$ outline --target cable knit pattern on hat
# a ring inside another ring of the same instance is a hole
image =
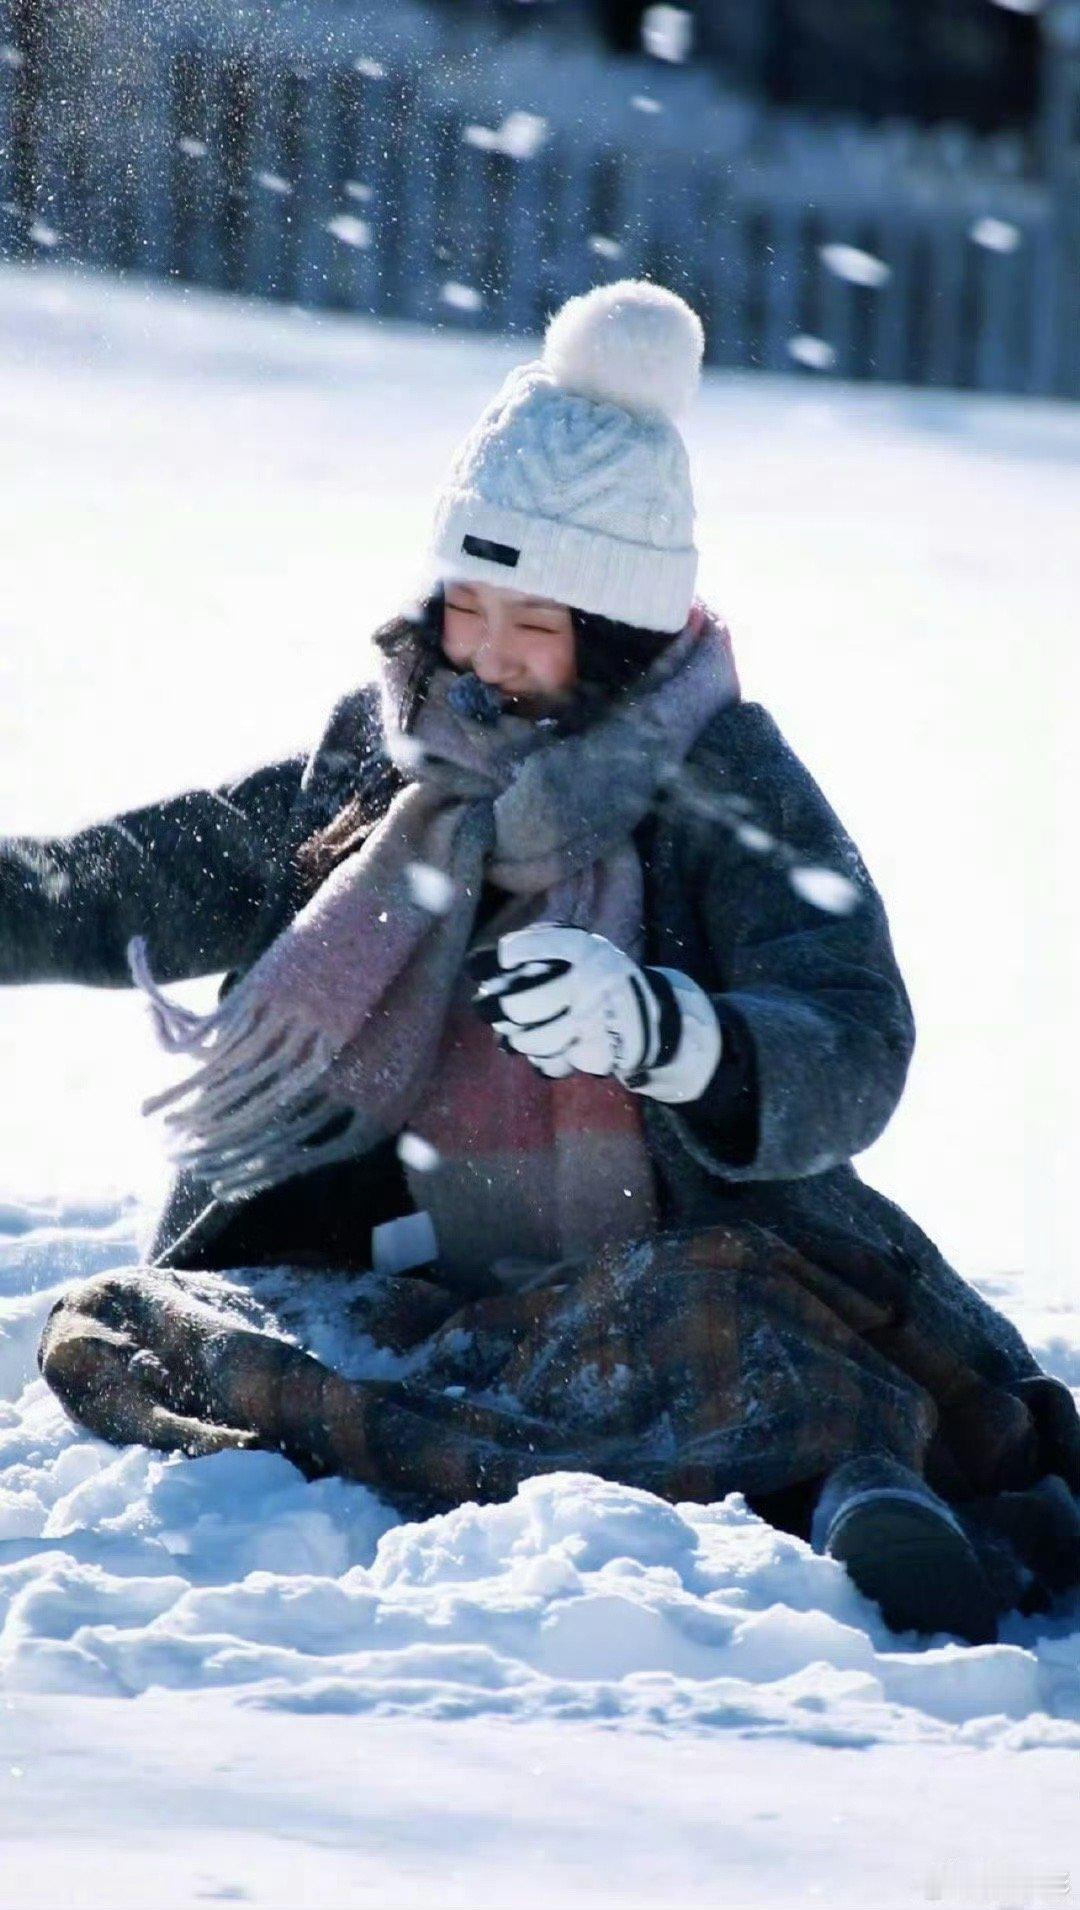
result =
[[[698,378],[704,339],[698,317],[678,295],[644,280],[626,280],[567,301],[548,326],[543,357],[515,368],[458,449],[437,504],[430,556],[438,573],[544,594],[568,605],[653,629],[675,631],[686,623],[697,570],[692,490],[686,447],[670,413],[690,400]]]

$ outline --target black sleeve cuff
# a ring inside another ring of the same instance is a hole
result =
[[[680,1104],[679,1112],[702,1143],[722,1162],[741,1167],[752,1163],[759,1147],[759,1095],[755,1052],[748,1026],[739,1011],[729,1006],[723,996],[711,996],[723,1033],[721,1059],[703,1094],[697,1100]]]

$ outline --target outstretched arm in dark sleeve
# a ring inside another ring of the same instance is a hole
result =
[[[284,847],[287,817],[298,793],[306,759],[299,754],[216,788],[193,791],[125,813],[60,839],[0,838],[0,983],[76,982],[119,987],[129,983],[125,950],[131,935],[146,935],[154,974],[161,980],[179,980],[219,972],[239,960]]]

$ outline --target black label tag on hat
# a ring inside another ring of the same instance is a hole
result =
[[[516,567],[521,553],[519,549],[486,539],[467,534],[463,539],[462,550],[466,553],[485,560],[510,567]]]

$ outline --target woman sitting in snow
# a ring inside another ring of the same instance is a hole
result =
[[[542,359],[515,370],[459,450],[436,511],[430,593],[377,634],[378,681],[343,698],[313,752],[53,842],[8,843],[1,863],[0,970],[8,981],[137,982],[151,994],[162,1039],[196,1066],[163,1095],[182,1168],[141,1267],[84,1282],[54,1309],[41,1344],[42,1371],[71,1412],[101,1437],[202,1454],[236,1444],[280,1448],[311,1475],[335,1471],[367,1483],[413,1513],[506,1496],[539,1470],[586,1469],[678,1501],[743,1492],[756,1512],[840,1559],[893,1626],[991,1640],[1005,1610],[1039,1610],[1080,1581],[1080,1426],[1071,1397],[896,1205],[860,1181],[850,1160],[883,1131],[903,1092],[915,1031],[881,901],[852,841],[763,706],[742,701],[727,631],[693,594],[697,559],[686,448],[672,420],[693,394],[704,344],[699,320],[675,294],[632,280],[573,299],[550,322]],[[267,1266],[334,1271],[351,1324],[382,1350],[379,1379],[332,1369],[244,1304]],[[202,1018],[169,1002],[159,982],[229,971],[216,1010]]]

